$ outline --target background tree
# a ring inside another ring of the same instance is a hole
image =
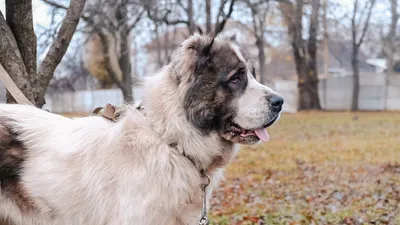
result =
[[[92,57],[99,57],[100,64],[96,64],[104,68],[97,71],[105,74],[122,92],[125,102],[133,102],[134,98],[132,88],[134,79],[132,75],[131,54],[131,34],[141,20],[144,12],[143,4],[138,0],[90,0],[88,3],[81,17],[85,23],[86,31],[93,45],[98,47],[96,51],[100,51],[100,55]],[[42,0],[52,6],[59,9],[67,9],[61,4],[52,0]]]
[[[266,84],[266,59],[265,46],[266,46],[264,34],[265,34],[267,26],[266,25],[267,16],[269,9],[269,1],[261,0],[244,0],[245,3],[251,12],[254,36],[256,40],[256,44],[258,51],[258,59],[259,69],[260,83]]]
[[[386,83],[385,94],[385,99],[389,98],[388,97],[389,76],[393,75],[394,73],[395,61],[394,56],[396,52],[397,48],[396,44],[397,30],[397,26],[399,18],[398,5],[397,0],[389,0],[390,2],[391,19],[389,31],[383,41],[383,50],[387,58],[387,67],[386,78],[385,85]],[[385,110],[387,107],[387,101],[385,101]]]
[[[352,111],[358,110],[358,103],[360,86],[359,81],[359,55],[360,47],[364,40],[366,34],[368,30],[369,23],[372,12],[372,10],[376,0],[367,0],[364,6],[361,10],[359,0],[354,0],[354,4],[351,22],[352,32],[352,59],[353,81],[352,108],[351,106]],[[365,20],[363,20],[365,16]]]
[[[57,66],[60,62],[66,51],[79,22],[80,16],[85,4],[85,0],[71,0],[65,16],[57,33],[55,38],[41,64],[37,67],[37,40],[33,25],[32,4],[32,0],[6,0],[6,19],[1,11],[0,14],[0,63],[9,74],[18,87],[29,100],[38,107],[42,107],[45,103],[45,94],[50,81]],[[16,102],[9,93],[7,97],[7,102],[11,103]]]
[[[311,0],[311,14],[309,20],[308,40],[303,39],[303,23],[302,25],[305,2],[304,0],[295,0],[295,2],[284,1],[279,4],[280,9],[283,15],[288,28],[288,32],[291,39],[291,43],[298,76],[299,102],[298,110],[313,109],[321,109],[320,105],[318,91],[317,53],[317,38],[319,22],[318,18],[319,16],[320,0]]]
[[[175,2],[167,1],[163,1],[149,0],[151,1],[146,1],[145,5],[147,12],[148,16],[151,20],[164,23],[168,25],[172,25],[185,24],[188,28],[189,34],[193,34],[199,28],[199,24],[196,22],[195,11],[195,5],[193,0],[185,0],[187,1],[178,0]],[[205,31],[208,33],[212,32],[218,33],[222,32],[228,20],[231,16],[234,10],[235,0],[220,0],[219,4],[212,4],[212,0],[205,0],[205,9],[206,27]],[[212,6],[218,7],[215,24],[213,30],[211,25],[212,21]],[[171,5],[174,5],[178,7],[172,7]],[[226,10],[225,8],[229,8]]]

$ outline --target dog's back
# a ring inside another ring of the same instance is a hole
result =
[[[200,187],[200,177],[190,161],[180,156],[178,152],[170,151],[169,146],[163,142],[140,113],[131,107],[120,121],[115,123],[98,116],[70,119],[32,107],[17,105],[0,105],[0,217],[7,216],[13,219],[17,225],[66,225],[77,224],[93,225],[104,224],[113,225],[130,224],[135,221],[139,224],[160,224],[155,221],[163,221],[167,224],[181,224],[176,214],[181,203],[193,198],[192,193]],[[193,179],[192,183],[186,184],[187,178]],[[173,189],[169,188],[172,183],[178,185]],[[159,175],[163,173],[167,174],[166,178]],[[155,215],[148,217],[149,211]],[[186,168],[181,170],[176,168]]]
[[[99,168],[106,170],[108,168],[92,166],[96,163],[104,163],[104,159],[101,154],[96,154],[96,150],[100,150],[107,145],[107,132],[114,124],[99,117],[91,117],[79,119],[71,119],[29,106],[15,105],[0,105],[0,216],[6,215],[14,219],[19,218],[18,224],[52,224],[55,213],[68,213],[72,217],[91,220],[91,218],[80,216],[82,207],[96,208],[99,202],[92,202],[84,188],[90,188],[90,194],[95,195],[101,190],[101,195],[112,200],[112,192],[109,197],[104,189],[107,184],[93,178]],[[76,224],[91,224],[91,221],[75,221]],[[111,175],[113,171],[101,171],[104,176]],[[104,215],[104,219],[98,221],[107,221],[111,215]],[[59,221],[55,224],[63,224],[68,221]],[[94,212],[93,216],[102,216]],[[111,176],[107,181],[112,182]],[[89,142],[93,146],[86,146]]]

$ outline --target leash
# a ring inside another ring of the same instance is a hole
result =
[[[91,114],[93,116],[100,116],[104,118],[113,122],[117,122],[118,119],[121,114],[122,110],[122,107],[116,107],[110,104],[108,104],[104,107],[99,107],[95,108]],[[210,178],[205,174],[204,170],[200,170],[202,171],[199,171],[204,182],[201,184],[202,194],[202,211],[200,220],[198,221],[198,225],[209,225],[209,220],[207,210],[207,196],[206,188],[209,186],[210,182]],[[194,161],[190,159],[190,158],[183,154],[183,156],[193,163],[196,168]],[[170,144],[169,146],[176,149],[177,144]],[[139,104],[138,108],[139,110],[141,106]]]
[[[7,72],[0,63],[0,80],[4,85],[9,92],[17,103],[20,104],[30,105],[33,106],[33,105],[26,97],[18,87]]]

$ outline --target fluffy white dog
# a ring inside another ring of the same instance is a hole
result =
[[[206,191],[208,197],[221,178],[222,171],[237,153],[236,144],[252,144],[270,139],[265,129],[278,120],[284,100],[272,90],[256,81],[253,66],[235,40],[221,36],[214,38],[198,34],[190,37],[175,51],[171,62],[157,75],[145,81],[143,98],[139,110],[127,104],[115,123],[98,116],[70,119],[28,106],[16,105],[0,105],[0,216],[9,218],[18,225],[196,225],[201,215],[203,174],[212,180]]]

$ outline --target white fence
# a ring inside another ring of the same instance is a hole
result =
[[[43,108],[55,113],[82,112],[88,113],[92,111],[97,107],[104,106],[108,103],[119,105],[123,104],[123,99],[122,92],[118,89],[112,89],[110,90],[100,90],[59,93],[51,95],[46,95],[46,104]],[[297,111],[297,87],[296,83],[289,81],[280,81],[275,84],[276,88],[274,89],[283,96],[285,100],[284,111],[293,113]],[[134,97],[136,101],[141,98],[141,93],[140,89],[134,89]]]
[[[362,110],[400,110],[400,76],[393,76],[389,77],[388,88],[385,84],[385,74],[361,74],[360,83],[359,108]],[[123,104],[123,99],[122,92],[118,89],[106,90],[83,91],[68,93],[60,93],[46,96],[46,104],[44,108],[56,113],[63,112],[90,112],[95,108],[99,106],[103,106],[108,103],[119,105]],[[352,76],[345,76],[347,77],[328,78],[320,81],[319,86],[319,92],[321,105],[324,110],[349,110],[351,106],[353,84],[353,80]],[[294,81],[278,81],[271,87],[285,98],[284,111],[292,113],[297,112],[298,100],[297,83]],[[141,95],[140,89],[133,89],[135,100],[140,99]],[[388,98],[385,98],[386,90]]]
[[[386,87],[386,74],[361,74],[360,77],[359,108],[361,110],[373,111],[388,110],[400,110],[400,76],[390,76]],[[347,77],[330,78],[320,81],[319,90],[321,106],[327,110],[347,110],[351,109],[353,85],[353,76],[345,76]],[[387,98],[385,97],[387,91]]]
[[[359,109],[369,111],[394,110],[400,110],[400,75],[390,76],[388,79],[388,85],[386,85],[386,74],[380,73],[362,73],[360,77]],[[350,110],[352,102],[353,82],[353,76],[346,76],[344,77],[332,77],[325,79],[319,81],[319,94],[321,106],[324,110]],[[285,100],[284,110],[288,112],[296,112],[298,107],[298,96],[297,83],[294,81],[280,81],[275,83],[275,90],[283,96]]]
[[[108,103],[119,106],[123,104],[123,96],[121,90],[117,89],[110,89],[108,90],[101,90],[83,91],[73,92],[59,93],[51,95],[46,95],[46,103],[43,108],[55,113],[80,112],[88,113],[93,111],[97,107],[104,106]],[[140,89],[133,88],[133,93],[136,100],[141,98],[141,93]]]

